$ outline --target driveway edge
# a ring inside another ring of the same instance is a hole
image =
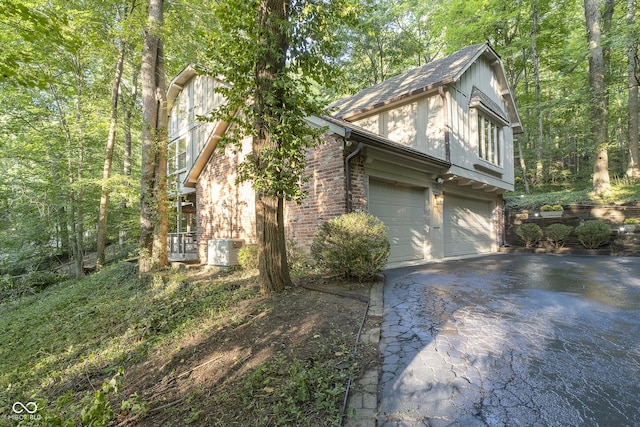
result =
[[[353,391],[348,399],[347,410],[347,416],[344,422],[344,426],[349,427],[376,427],[377,421],[379,367],[375,367],[365,372],[362,377],[356,380],[354,384]],[[384,278],[375,282],[371,287],[369,299],[369,306],[367,316],[367,323],[375,325],[363,331],[360,339],[362,343],[370,344],[378,348],[380,339],[380,328],[383,312],[383,292],[385,280]]]

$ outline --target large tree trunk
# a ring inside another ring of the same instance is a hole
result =
[[[262,170],[269,167],[268,161],[260,157],[265,151],[278,148],[279,143],[271,133],[279,121],[278,113],[274,111],[276,106],[282,105],[283,92],[275,84],[280,74],[285,72],[287,44],[286,28],[283,24],[288,18],[290,4],[289,0],[261,0],[259,7],[259,23],[262,33],[259,42],[262,48],[262,54],[256,65],[256,84],[255,95],[256,119],[254,124],[256,131],[253,144],[253,151],[257,167]],[[281,291],[291,283],[286,254],[286,244],[284,228],[284,201],[281,195],[262,194],[256,191],[256,227],[261,287],[263,294]]]
[[[589,50],[589,76],[591,99],[591,134],[593,141],[594,164],[593,169],[593,190],[598,194],[607,193],[610,189],[610,182],[608,164],[606,106],[605,67],[603,48],[601,42],[601,31],[599,15],[599,5],[597,0],[584,0],[587,39]]]
[[[141,71],[143,115],[141,184],[141,211],[140,215],[141,237],[140,272],[146,272],[154,268],[168,265],[167,255],[166,178],[166,155],[167,123],[164,67],[162,42],[158,32],[163,23],[163,0],[149,0],[148,26],[145,32]]]
[[[628,167],[626,172],[627,176],[635,178],[640,178],[640,159],[638,110],[639,106],[638,93],[638,46],[635,31],[636,0],[627,0],[627,12],[626,19],[628,31],[628,44],[627,48],[628,66],[628,145],[630,156]]]
[[[135,107],[137,98],[138,78],[139,69],[134,69],[131,86],[132,85],[130,96],[123,96],[122,102],[123,110],[124,140],[123,173],[127,187],[130,184],[129,177],[131,176],[132,168],[131,160],[132,154],[132,111]],[[119,233],[119,244],[123,246],[127,238],[127,229],[122,224]],[[120,207],[123,210],[129,207],[126,201],[122,199]]]
[[[107,225],[108,205],[109,195],[108,180],[110,176],[112,162],[116,136],[116,132],[118,121],[118,101],[120,86],[123,70],[124,59],[126,51],[124,41],[122,43],[116,66],[115,73],[111,88],[110,125],[106,146],[106,150],[102,176],[102,186],[98,217],[97,232],[97,270],[102,268],[106,265],[105,256]]]
[[[537,7],[534,3],[532,10],[532,21],[533,21],[531,34],[532,40],[532,52],[534,81],[535,103],[536,107],[535,110],[537,122],[536,141],[536,181],[539,185],[543,183],[544,170],[542,157],[543,153],[544,137],[542,111],[541,100],[541,95],[539,58],[539,54],[537,46],[537,25],[538,21],[537,12]]]

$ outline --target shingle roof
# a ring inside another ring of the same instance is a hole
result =
[[[436,60],[363,90],[353,96],[342,99],[330,105],[330,109],[337,109],[333,116],[339,118],[346,118],[406,97],[418,94],[432,88],[436,85],[455,81],[480,54],[487,50],[492,50],[487,43],[481,43],[464,48],[444,58]]]

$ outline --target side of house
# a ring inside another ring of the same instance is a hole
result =
[[[307,152],[307,179],[302,185],[308,196],[300,206],[290,202],[286,207],[287,234],[304,249],[309,248],[316,229],[324,221],[349,211],[367,211],[383,220],[388,227],[391,244],[390,263],[414,263],[432,259],[497,251],[502,241],[502,194],[513,189],[513,134],[521,131],[520,120],[498,55],[486,43],[465,48],[449,56],[395,77],[335,103],[332,116],[308,118],[310,124],[327,129],[321,145]],[[203,141],[193,137],[186,141],[186,166],[179,175],[181,200],[193,200],[197,229],[194,239],[199,249],[197,259],[206,263],[209,242],[221,239],[243,239],[250,243],[255,239],[253,193],[249,184],[235,184],[235,167],[251,151],[251,140],[246,138],[240,151],[217,147],[217,141],[226,129],[226,123],[207,123]],[[207,92],[220,82],[207,76],[194,74],[179,80],[179,88],[169,87],[173,98],[198,98],[197,79],[210,79],[208,84],[199,83]],[[198,144],[190,158],[190,144]],[[214,106],[225,100],[218,99],[210,102]]]

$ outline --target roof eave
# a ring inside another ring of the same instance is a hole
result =
[[[448,78],[439,82],[433,83],[418,89],[396,97],[388,99],[383,102],[379,103],[357,110],[348,113],[348,115],[344,115],[338,118],[345,120],[350,121],[356,120],[371,113],[371,112],[392,107],[394,105],[406,102],[432,92],[435,92],[439,87],[448,85],[454,83],[456,79]]]

